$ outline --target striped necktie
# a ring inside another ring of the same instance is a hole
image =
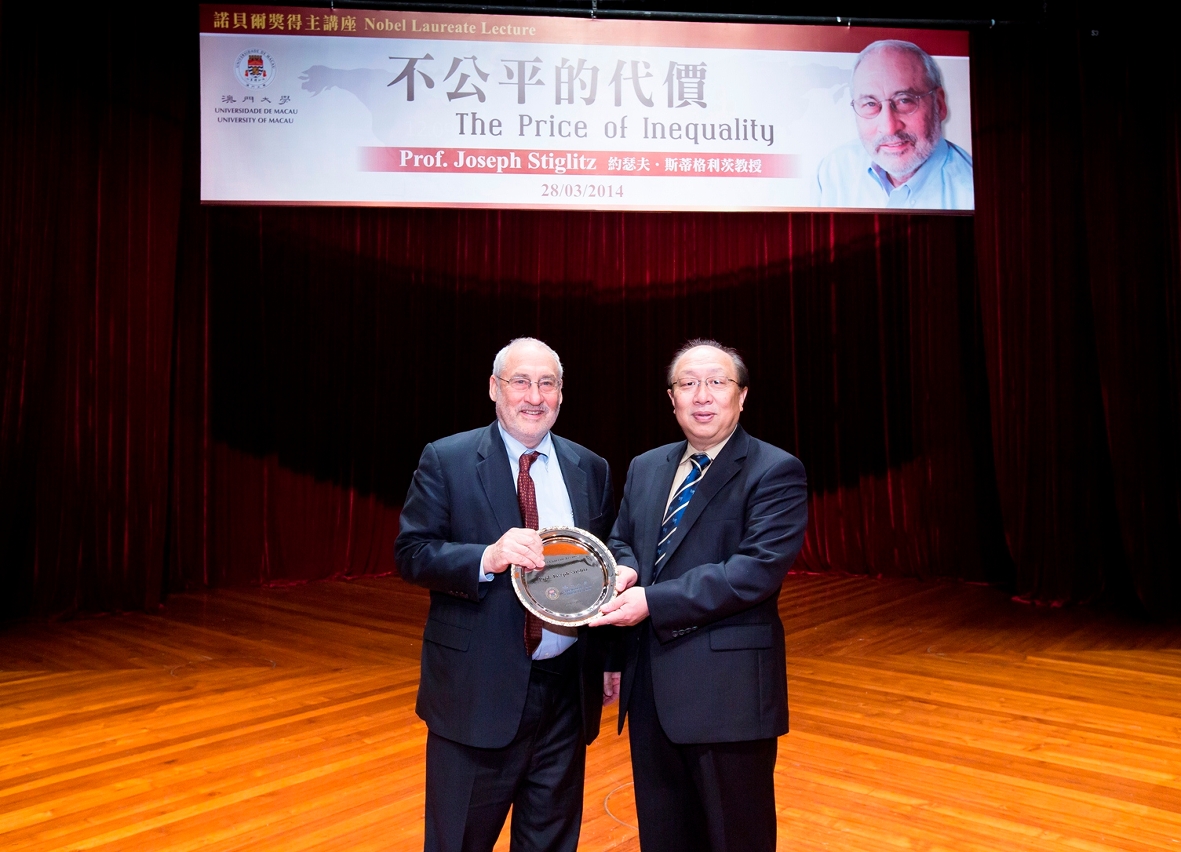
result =
[[[692,464],[691,469],[673,496],[662,523],[660,540],[656,549],[655,571],[658,573],[667,554],[666,547],[681,520],[703,474],[712,459],[705,453],[694,453],[689,459]]]

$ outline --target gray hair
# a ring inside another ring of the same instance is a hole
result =
[[[918,46],[911,42],[893,39],[886,39],[873,42],[862,50],[855,61],[850,79],[851,81],[863,59],[884,50],[893,50],[910,53],[919,58],[924,68],[925,84],[928,89],[943,88],[943,80],[941,71],[931,56]]]
[[[721,351],[731,358],[737,377],[737,383],[740,388],[746,388],[749,384],[749,372],[742,357],[737,350],[712,339],[696,338],[688,341],[675,353],[667,368],[667,384],[670,388],[674,384],[675,378],[674,372],[679,360],[691,350],[698,347],[710,347]]]
[[[492,371],[494,375],[499,376],[504,369],[510,352],[514,347],[520,344],[533,344],[545,351],[553,359],[557,366],[557,378],[561,381],[563,377],[563,366],[557,353],[548,345],[542,341],[531,337],[520,337],[512,340],[497,353],[494,359]]]

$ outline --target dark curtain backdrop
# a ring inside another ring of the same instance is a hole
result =
[[[187,392],[177,400],[178,447],[173,583],[261,581],[389,569],[395,514],[425,442],[492,421],[487,383],[494,352],[511,337],[533,333],[554,345],[568,364],[558,431],[603,453],[621,478],[632,455],[680,436],[664,388],[664,367],[672,351],[689,336],[714,336],[740,346],[756,376],[743,419],[751,432],[790,449],[808,461],[815,516],[801,567],[875,574],[1003,579],[1003,547],[989,460],[987,402],[973,281],[971,219],[942,217],[797,216],[222,208],[204,211],[203,253],[183,265],[200,272],[196,286],[182,289],[177,351]]]
[[[170,361],[173,327],[178,212],[181,206],[183,115],[191,109],[169,73],[145,73],[144,40],[120,27],[150,12],[135,1],[115,13],[54,11],[29,3],[0,6],[0,77],[5,88],[0,110],[0,457],[0,615],[136,609],[156,605],[162,595],[168,497]],[[158,12],[156,19],[176,30],[192,16]]]
[[[167,74],[143,74],[142,38],[112,16],[66,37],[38,29],[31,7],[0,6],[0,67],[12,87],[0,120],[0,328],[7,339],[0,374],[0,608],[5,616],[151,608],[170,590],[241,583],[272,583],[390,571],[398,509],[423,443],[493,419],[486,389],[492,354],[513,335],[535,334],[555,345],[568,366],[560,432],[605,454],[619,480],[633,454],[679,436],[662,385],[666,358],[688,336],[713,335],[742,349],[754,374],[744,422],[752,433],[799,454],[810,472],[812,522],[799,569],[994,582],[1036,603],[1137,600],[1154,615],[1179,614],[1181,323],[1181,136],[1173,90],[1178,74],[1137,41],[1068,20],[972,36],[978,214],[973,217],[838,215],[675,214],[199,207],[197,199],[195,7],[154,8],[153,44],[174,33]]]
[[[1170,97],[1181,77],[1164,33],[1155,35],[1135,22],[1123,33],[1113,26],[1076,21],[1073,25],[979,34],[973,41],[977,201],[976,246],[998,487],[1007,541],[1016,566],[1016,589],[1033,600],[1077,600],[1134,593],[1152,613],[1181,613],[1181,488],[1181,285],[1178,160],[1181,141],[1177,98]]]

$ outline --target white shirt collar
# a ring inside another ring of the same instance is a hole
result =
[[[534,451],[540,453],[545,462],[553,455],[554,450],[551,433],[547,432],[536,448],[529,448],[509,434],[498,420],[497,425],[506,446],[508,454],[514,461],[519,459],[521,455]]]
[[[737,423],[735,429],[723,440],[704,452],[708,455],[712,463],[717,457],[736,431],[737,429]],[[691,444],[687,442],[686,448],[681,458],[681,463],[685,462],[693,455],[700,451],[693,448]]]

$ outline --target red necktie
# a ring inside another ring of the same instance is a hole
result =
[[[531,465],[539,456],[538,451],[524,453],[519,459],[518,490],[519,504],[524,526],[535,530],[539,528],[539,521],[535,487],[529,472]],[[535,652],[542,638],[542,622],[538,617],[527,611],[524,635],[525,648],[530,656]]]

